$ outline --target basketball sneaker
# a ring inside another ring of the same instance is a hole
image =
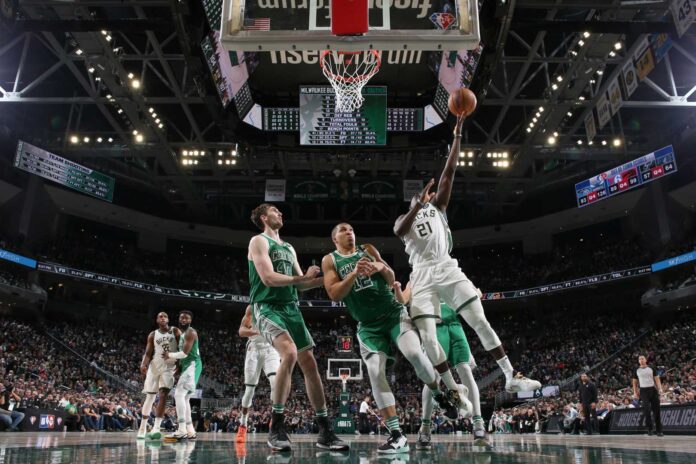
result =
[[[468,399],[468,387],[461,384],[457,384],[457,390],[451,390],[449,393],[452,398],[452,402],[458,407],[459,411],[459,415],[465,418],[471,417],[473,414],[473,407],[472,403]]]
[[[238,431],[235,440],[236,443],[246,443],[247,427],[248,426],[240,425],[238,429]]]
[[[378,453],[383,454],[395,454],[409,451],[409,446],[406,437],[399,430],[395,430],[391,432],[391,433],[386,443],[378,448]]]
[[[146,437],[147,433],[141,429],[138,432],[137,436],[137,440],[144,440]]]
[[[323,449],[327,449],[331,451],[345,451],[349,450],[349,445],[345,442],[336,436],[329,423],[328,417],[318,417],[317,421],[319,428],[319,433],[317,439],[316,446]]]
[[[164,441],[169,443],[174,442],[179,442],[185,440],[189,438],[189,436],[186,430],[184,429],[180,429],[164,438]]]
[[[157,430],[154,430],[147,434],[146,435],[146,439],[149,440],[155,441],[156,440],[161,440],[162,438],[162,436],[161,431]]]
[[[442,392],[437,393],[439,394],[433,396],[434,401],[435,401],[440,409],[443,410],[445,417],[451,420],[457,420],[459,413],[458,409],[446,393]]]
[[[419,431],[417,444],[416,447],[419,450],[429,450],[432,448],[431,437],[431,433],[423,431]]]
[[[490,443],[488,440],[485,429],[485,424],[483,420],[479,415],[474,419],[473,424],[474,446],[480,446],[489,447]]]
[[[506,392],[510,393],[521,392],[529,392],[537,390],[541,388],[541,383],[535,380],[530,379],[525,377],[519,372],[518,374],[506,382],[505,388]]]
[[[278,452],[286,452],[291,451],[291,442],[286,431],[284,421],[281,414],[277,414],[281,418],[275,417],[271,425],[271,429],[267,443],[272,450]],[[276,416],[275,412],[273,415]]]

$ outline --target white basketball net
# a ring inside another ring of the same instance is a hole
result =
[[[381,63],[380,53],[376,49],[363,52],[346,52],[326,50],[322,52],[320,63],[323,73],[332,85],[336,95],[335,108],[336,112],[351,112],[360,108],[363,103],[362,89],[367,83],[379,70]]]

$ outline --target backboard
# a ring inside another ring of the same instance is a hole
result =
[[[369,2],[369,30],[366,34],[354,36],[334,36],[331,32],[331,0],[222,0],[221,41],[226,50],[257,52],[262,51],[307,51],[330,50],[354,51],[369,50],[388,51],[392,50],[453,51],[470,50],[479,46],[478,0],[353,0]]]
[[[362,363],[361,359],[330,358],[327,365],[326,376],[326,380],[340,380],[338,381],[349,380],[358,381],[363,379]],[[345,378],[340,374],[349,374]]]

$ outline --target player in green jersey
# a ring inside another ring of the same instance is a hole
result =
[[[378,449],[379,453],[391,454],[409,451],[407,440],[400,428],[395,406],[395,399],[386,378],[386,365],[392,358],[392,343],[396,344],[405,357],[414,367],[420,379],[426,383],[441,406],[449,410],[447,414],[455,420],[458,416],[458,410],[444,393],[440,391],[438,379],[431,362],[420,348],[418,333],[404,306],[396,300],[391,286],[394,281],[394,273],[373,245],[357,246],[352,225],[340,222],[332,231],[332,239],[337,249],[322,259],[322,268],[324,275],[324,285],[330,298],[335,301],[344,301],[351,316],[358,322],[357,337],[360,345],[361,355],[367,368],[375,400],[390,432],[387,442]]]
[[[194,393],[202,371],[202,364],[199,347],[199,342],[197,331],[190,326],[193,316],[191,311],[184,310],[179,313],[179,326],[181,333],[177,352],[171,353],[165,351],[161,356],[168,362],[180,361],[180,374],[175,393],[175,397],[178,425],[177,431],[164,439],[168,441],[180,441],[186,439],[196,439],[196,433],[192,423],[191,409],[189,400]]]
[[[437,340],[444,352],[448,363],[455,368],[462,382],[468,389],[469,399],[473,406],[473,414],[474,444],[478,446],[489,446],[485,431],[485,424],[481,415],[481,408],[479,390],[473,375],[472,370],[475,364],[466,335],[456,312],[444,303],[440,303],[441,319],[437,322],[436,332]],[[417,445],[417,449],[431,449],[431,417],[433,408],[432,401],[432,395],[428,388],[424,386],[422,394],[422,422]],[[393,286],[397,300],[407,305],[411,298],[411,286],[409,282],[403,291],[399,282],[394,282]]]
[[[297,362],[304,374],[307,394],[315,411],[319,434],[316,445],[321,448],[336,451],[348,450],[348,445],[336,436],[329,422],[322,382],[313,352],[314,343],[300,312],[297,291],[320,287],[324,280],[318,276],[320,269],[316,266],[310,266],[305,275],[300,268],[294,248],[280,238],[279,231],[283,224],[282,213],[273,205],[265,203],[252,210],[251,218],[253,223],[264,232],[251,238],[248,254],[250,290],[253,322],[265,338],[277,351],[281,359],[280,365],[276,373],[276,384],[272,394],[272,424],[268,442],[269,447],[277,451],[290,451],[291,445],[285,426],[284,405],[289,395],[292,371]]]

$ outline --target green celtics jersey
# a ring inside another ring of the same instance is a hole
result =
[[[292,285],[283,287],[268,287],[264,285],[254,265],[253,260],[249,260],[250,303],[257,303],[285,304],[297,302],[298,296],[296,288]],[[264,234],[260,234],[268,241],[269,247],[269,255],[275,272],[291,277],[294,273],[295,255],[292,247],[288,242],[280,243]]]
[[[199,348],[199,342],[197,337],[193,343],[191,349],[186,357],[181,360],[181,370],[182,372],[192,364],[197,363],[201,364],[201,360]],[[190,326],[184,333],[182,333],[179,339],[179,343],[178,350],[183,351],[185,340],[186,333],[190,330],[192,330]]]
[[[441,322],[437,325],[461,325],[457,313],[450,307],[444,303],[440,303],[441,315]]]
[[[369,277],[357,277],[349,293],[343,300],[353,318],[358,322],[367,323],[379,320],[392,314],[396,311],[400,311],[404,307],[396,299],[389,285],[379,272]],[[335,251],[331,253],[337,273],[342,280],[355,269],[359,260],[364,257],[373,260],[371,256],[366,253],[363,247],[358,247],[355,253],[345,256]]]

